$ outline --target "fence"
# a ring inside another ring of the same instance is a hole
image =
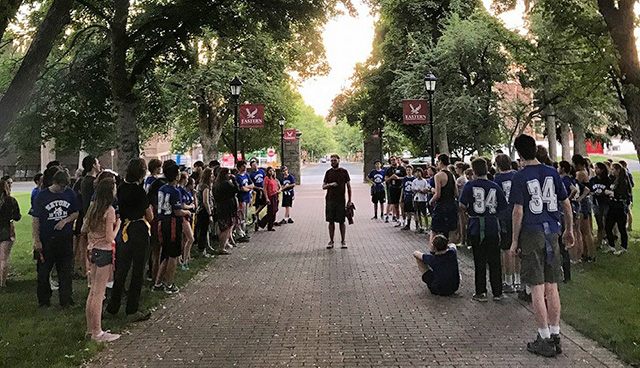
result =
[[[35,174],[38,173],[40,168],[39,165],[8,165],[4,166],[0,166],[0,176],[8,175],[12,177],[14,181],[28,181],[32,180]]]

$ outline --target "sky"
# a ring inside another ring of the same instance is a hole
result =
[[[343,88],[350,87],[350,78],[353,74],[357,63],[366,61],[372,50],[372,43],[374,36],[374,24],[376,19],[370,13],[369,7],[360,0],[353,0],[358,12],[358,17],[352,17],[345,13],[329,21],[326,25],[322,34],[326,53],[326,58],[332,70],[327,75],[310,79],[299,84],[298,88],[306,103],[314,108],[315,112],[323,117],[327,116],[335,96],[339,94]],[[522,15],[524,8],[523,2],[519,2],[517,9],[511,12],[504,13],[500,17],[509,29],[521,29],[523,25]],[[482,0],[487,8],[493,0]]]

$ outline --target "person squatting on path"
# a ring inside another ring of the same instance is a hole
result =
[[[345,223],[346,207],[352,205],[352,191],[350,183],[350,177],[348,171],[343,168],[339,167],[340,158],[336,153],[330,156],[331,169],[327,170],[324,177],[322,188],[327,191],[325,198],[325,217],[328,224],[329,234],[330,240],[326,249],[334,249],[335,222],[339,224],[341,236],[341,248],[346,250],[346,227]],[[349,199],[345,205],[345,187]]]
[[[296,182],[295,177],[291,174],[286,166],[282,166],[282,176],[280,179],[280,183],[282,194],[282,206],[285,210],[285,214],[283,219],[275,225],[293,224],[294,222],[291,216],[291,210],[295,196],[295,190]]]
[[[146,194],[142,185],[147,171],[147,166],[143,158],[129,160],[126,171],[125,180],[117,189],[117,195],[119,206],[119,211],[122,224],[116,244],[115,275],[111,298],[106,311],[114,316],[119,312],[122,296],[125,291],[125,282],[131,268],[131,279],[127,292],[126,313],[128,318],[136,321],[148,319],[150,312],[142,312],[138,310],[141,291],[143,286],[145,263],[149,255],[150,237],[150,224],[153,219],[153,210],[148,201]]]
[[[90,263],[90,269],[89,274],[91,287],[86,302],[87,335],[97,342],[110,342],[118,339],[120,335],[103,331],[101,327],[102,307],[107,283],[113,273],[113,267],[116,235],[121,223],[119,218],[117,218],[115,209],[112,205],[114,201],[116,190],[116,183],[114,178],[107,178],[100,181],[95,188],[95,200],[91,202],[90,206],[87,211],[81,232],[87,235],[88,242],[87,257]]]
[[[378,204],[380,204],[380,217],[383,217],[385,198],[385,171],[382,167],[380,160],[376,160],[374,164],[375,168],[368,174],[367,179],[371,185],[371,199],[374,206],[374,215],[371,220],[376,220],[378,217]]]
[[[488,168],[487,163],[483,158],[477,158],[471,164],[476,179],[467,182],[459,199],[460,206],[467,211],[469,217],[468,224],[469,242],[473,251],[475,274],[475,293],[472,300],[487,302],[486,273],[487,264],[489,265],[490,281],[494,301],[499,301],[503,299],[502,288],[502,276],[500,253],[500,225],[498,215],[507,209],[507,203],[504,193],[498,184],[487,179]]]
[[[15,241],[15,232],[12,226],[12,222],[21,220],[20,209],[17,200],[11,196],[9,180],[5,179],[0,179],[0,288],[5,287],[8,274],[8,263],[11,250]]]
[[[34,250],[38,256],[38,286],[37,291],[39,306],[50,306],[50,300],[52,293],[49,278],[54,265],[58,273],[60,305],[64,307],[71,306],[75,304],[72,298],[73,241],[73,223],[77,219],[80,208],[76,193],[68,187],[70,178],[68,172],[60,167],[53,166],[45,175],[53,173],[51,185],[40,192],[34,203],[34,217],[39,220],[33,222]]]
[[[534,354],[551,357],[561,353],[560,332],[559,326],[561,307],[557,284],[562,278],[562,258],[559,247],[558,239],[561,228],[560,221],[564,218],[565,226],[563,237],[565,247],[570,248],[573,244],[573,220],[571,208],[564,185],[557,171],[551,167],[541,164],[536,158],[536,146],[534,138],[523,134],[516,139],[514,145],[523,162],[523,169],[513,176],[509,202],[514,205],[512,218],[513,230],[512,244],[510,250],[512,254],[520,253],[522,272],[522,282],[530,286],[532,290],[532,301],[538,332],[536,340],[527,344],[527,349]]]
[[[435,252],[423,253],[419,251],[415,251],[413,255],[417,262],[418,268],[422,276],[422,280],[428,287],[431,293],[435,295],[446,296],[452,295],[458,290],[460,282],[460,278],[456,247],[452,244],[448,245],[447,239],[441,235],[434,237],[433,244]]]

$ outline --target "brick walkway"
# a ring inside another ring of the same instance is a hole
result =
[[[461,260],[462,288],[457,297],[444,298],[430,295],[421,281],[411,254],[416,249],[425,248],[426,236],[397,230],[390,225],[369,220],[371,212],[367,186],[355,184],[356,224],[348,227],[348,250],[325,250],[327,236],[323,219],[323,194],[318,185],[306,185],[298,189],[294,212],[295,224],[278,228],[275,233],[260,232],[252,236],[252,242],[235,250],[232,255],[214,260],[206,270],[156,312],[150,321],[139,324],[118,341],[108,346],[90,365],[122,367],[176,367],[180,366],[227,367],[313,366],[334,367],[480,366],[484,367],[551,366],[563,367],[622,366],[615,356],[563,324],[564,354],[554,359],[542,359],[526,352],[525,343],[534,336],[534,326],[532,311],[515,299],[481,304],[471,300],[473,280],[471,262],[464,255]]]

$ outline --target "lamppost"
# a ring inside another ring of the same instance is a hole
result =
[[[234,164],[238,162],[237,156],[238,150],[238,128],[239,130],[238,121],[238,113],[239,105],[238,103],[243,83],[236,75],[233,80],[229,84],[231,92],[232,97],[234,102]]]
[[[286,118],[284,116],[279,119],[279,124],[281,132],[281,167],[284,167],[284,126],[286,122]]]
[[[435,151],[434,134],[433,111],[433,94],[435,90],[437,78],[430,71],[424,79],[425,87],[429,95],[429,113],[430,135],[431,157],[431,165],[434,166],[435,164]]]

